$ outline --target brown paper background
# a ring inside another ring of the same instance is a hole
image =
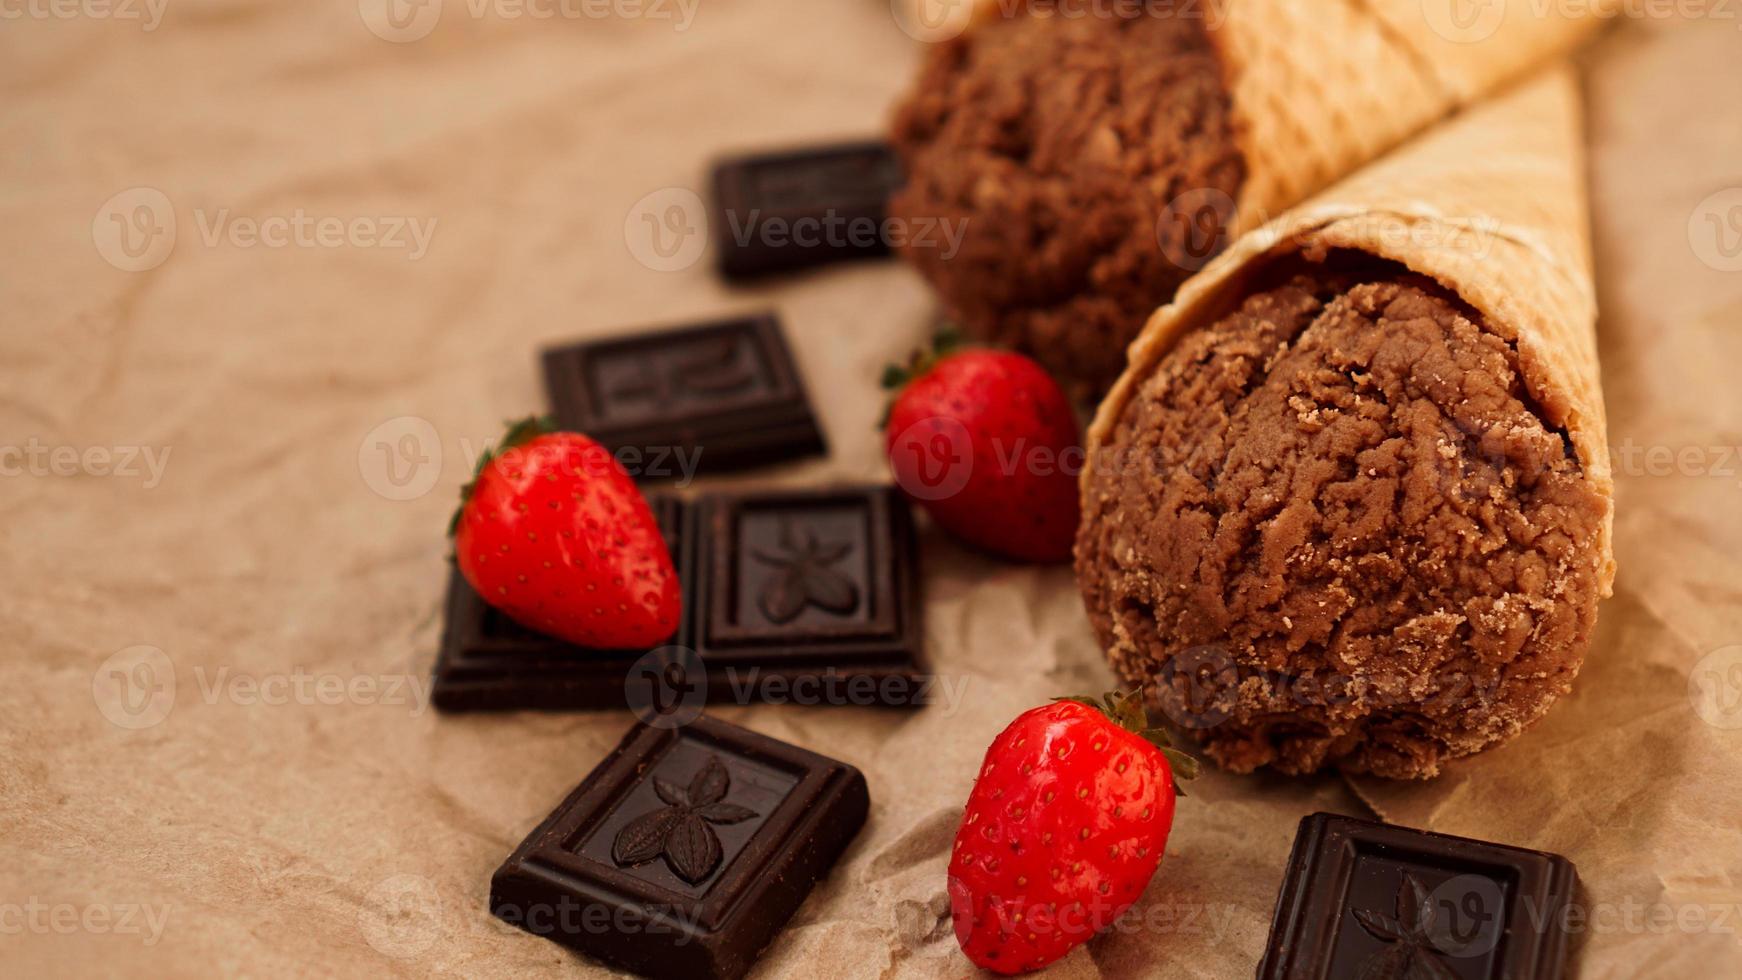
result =
[[[629,726],[628,714],[442,718],[397,693],[267,705],[222,684],[293,676],[423,682],[438,636],[446,516],[473,449],[542,399],[533,352],[545,342],[769,306],[783,315],[834,448],[832,457],[737,481],[880,480],[875,372],[922,336],[933,310],[918,279],[892,262],[832,269],[749,290],[726,289],[703,263],[664,273],[638,264],[623,231],[635,202],[664,187],[698,188],[713,153],[875,132],[917,57],[881,1],[701,0],[693,21],[474,18],[452,0],[431,35],[396,45],[365,30],[357,4],[169,0],[159,27],[96,18],[0,20],[0,445],[167,449],[163,478],[25,473],[0,478],[0,953],[7,973],[606,975],[555,945],[501,928],[483,911],[489,873]],[[1053,968],[1055,977],[1249,977],[1297,819],[1318,808],[1356,813],[1562,852],[1578,863],[1600,923],[1579,948],[1583,977],[1726,976],[1742,964],[1742,706],[1701,721],[1689,688],[1701,656],[1742,641],[1742,461],[1721,447],[1742,445],[1742,276],[1704,265],[1689,230],[1708,195],[1742,186],[1742,35],[1736,19],[1628,23],[1587,58],[1601,331],[1612,446],[1641,446],[1635,468],[1617,449],[1619,578],[1578,691],[1524,738],[1422,785],[1206,775],[1181,805],[1168,855],[1129,928],[1096,940]],[[1110,684],[1066,571],[1003,567],[925,534],[927,643],[940,673],[967,701],[906,715],[849,707],[756,706],[719,715],[862,766],[873,791],[869,826],[762,961],[758,976],[961,977],[972,972],[932,913],[959,807],[985,744],[1012,716],[1049,695]],[[405,249],[207,245],[199,224],[228,216],[398,216],[438,222],[427,255],[410,262]],[[178,220],[175,251],[155,270],[124,273],[102,259],[92,222],[111,195],[143,185],[167,194]],[[381,470],[359,461],[378,425],[407,415],[427,420],[434,489],[405,502],[377,494]],[[177,682],[168,717],[137,730],[110,723],[118,682],[102,665],[136,644],[162,649]],[[1702,455],[1687,475],[1653,475],[1649,446]]]

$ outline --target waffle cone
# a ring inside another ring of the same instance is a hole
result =
[[[1293,253],[1348,249],[1395,261],[1444,285],[1485,316],[1488,327],[1516,346],[1523,381],[1546,422],[1567,432],[1587,478],[1604,501],[1613,501],[1613,486],[1594,334],[1595,313],[1578,92],[1570,70],[1558,67],[1467,113],[1234,242],[1154,314],[1130,349],[1128,367],[1100,406],[1089,432],[1085,487],[1101,448],[1132,395],[1180,335],[1218,319],[1242,299],[1241,286],[1266,263]],[[1607,595],[1613,579],[1612,506],[1599,535],[1601,588]]]
[[[1240,235],[1393,147],[1435,121],[1563,53],[1601,26],[1601,4],[1566,5],[1566,12],[1512,0],[1226,0],[1226,20],[1211,33],[1228,72],[1231,97],[1249,175],[1238,198],[1230,235]]]

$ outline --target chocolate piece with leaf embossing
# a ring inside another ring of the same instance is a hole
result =
[[[746,972],[861,829],[870,806],[864,777],[851,766],[704,715],[679,728],[638,724],[561,805],[517,848],[491,879],[491,914],[529,932],[552,939],[612,966],[655,978],[735,980]]]
[[[918,553],[909,504],[888,486],[873,485],[814,490],[775,490],[710,494],[689,503],[665,494],[650,498],[686,593],[681,622],[669,645],[651,650],[586,650],[518,626],[488,606],[456,575],[450,588],[445,629],[433,676],[433,704],[444,712],[491,710],[594,710],[640,706],[662,711],[705,703],[775,703],[916,707],[935,699],[934,679],[926,667]]]
[[[612,855],[619,867],[633,867],[662,857],[671,870],[690,884],[699,884],[713,873],[723,857],[722,844],[710,824],[730,825],[758,816],[753,810],[724,800],[730,785],[730,775],[717,756],[710,756],[685,788],[656,776],[653,781],[656,793],[664,805],[646,812],[622,828],[614,841]]]
[[[1567,951],[1566,911],[1576,886],[1576,870],[1565,858],[1549,853],[1321,813],[1303,818],[1279,895],[1268,948],[1258,971],[1259,980],[1338,980],[1358,977],[1376,980],[1522,980],[1563,976]]]
[[[913,706],[930,697],[922,649],[923,626],[916,545],[909,504],[889,487],[880,485],[712,494],[697,500],[686,535],[694,542],[695,591],[691,595],[692,637],[711,678],[723,672],[747,700],[801,700],[812,687],[826,703]]]

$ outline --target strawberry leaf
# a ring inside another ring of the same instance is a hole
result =
[[[1171,747],[1173,743],[1170,736],[1165,729],[1157,728],[1150,728],[1139,732],[1143,737],[1159,748]]]
[[[1176,792],[1178,779],[1195,779],[1201,774],[1201,765],[1196,758],[1173,747],[1164,747],[1159,750],[1168,761],[1176,781]]]
[[[1100,700],[1082,695],[1050,698],[1052,703],[1073,702],[1101,712],[1124,729],[1138,735],[1157,749],[1169,763],[1176,795],[1182,797],[1186,795],[1180,785],[1180,780],[1196,778],[1202,770],[1197,759],[1173,746],[1171,739],[1165,729],[1149,727],[1142,687],[1127,690],[1110,692]]]

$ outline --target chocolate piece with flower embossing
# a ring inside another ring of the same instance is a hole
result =
[[[1549,853],[1321,813],[1303,818],[1279,895],[1268,948],[1258,971],[1258,980],[1520,980],[1561,977],[1565,970],[1568,937],[1566,913],[1576,886],[1576,870],[1566,858]]]
[[[562,804],[523,842],[492,877],[491,914],[529,932],[551,939],[612,966],[655,978],[735,980],[747,971],[857,834],[868,814],[868,791],[861,772],[849,765],[703,715],[682,726],[637,725]]]

